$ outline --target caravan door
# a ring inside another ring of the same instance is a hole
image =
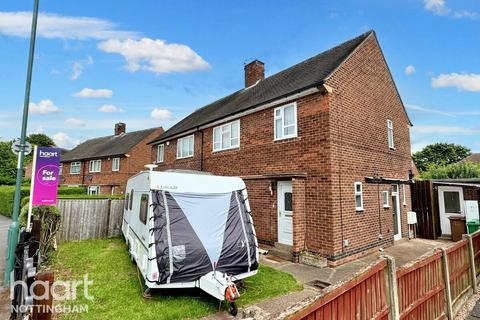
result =
[[[463,191],[462,187],[446,186],[439,186],[438,189],[439,209],[440,215],[440,223],[443,236],[444,235],[451,235],[450,221],[449,218],[452,215],[464,215],[464,202]]]

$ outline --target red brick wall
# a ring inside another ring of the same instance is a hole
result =
[[[105,194],[111,194],[113,186],[113,194],[123,194],[125,189],[128,178],[144,169],[144,166],[151,162],[148,156],[151,151],[151,146],[146,144],[162,133],[163,129],[159,128],[138,144],[131,149],[126,156],[120,156],[120,171],[112,171],[112,157],[104,158],[101,159],[101,172],[93,173],[89,173],[89,165],[90,159],[81,161],[81,169],[80,174],[70,174],[70,162],[63,163],[63,181],[60,182],[61,185],[73,185],[100,186],[100,193]]]
[[[410,125],[380,49],[374,36],[370,36],[364,43],[326,83],[335,90],[330,94],[332,166],[332,181],[333,207],[331,212],[334,229],[333,249],[335,255],[350,254],[369,247],[382,245],[384,241],[391,242],[393,238],[393,229],[392,208],[383,209],[382,190],[391,190],[391,185],[379,185],[364,183],[364,177],[377,175],[385,178],[408,179],[408,171],[411,167],[409,128]],[[354,181],[363,181],[364,212],[356,212],[354,201]],[[406,187],[407,207],[401,203],[402,233],[407,235],[406,214],[411,208],[409,186]],[[393,120],[395,150],[390,150],[387,140],[387,119]],[[349,246],[342,249],[342,239],[349,239]],[[400,187],[400,196],[402,201],[402,187]]]

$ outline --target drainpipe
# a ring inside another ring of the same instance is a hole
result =
[[[200,167],[200,171],[203,171],[203,167],[204,153],[204,132],[205,131],[201,130],[201,150]],[[197,131],[199,130],[197,127]]]

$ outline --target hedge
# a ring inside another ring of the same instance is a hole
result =
[[[0,186],[0,214],[8,217],[12,216],[15,190],[15,186]],[[78,195],[86,195],[86,188],[82,187],[58,187],[58,193],[59,197],[61,196]],[[30,186],[21,186],[21,203],[25,204],[27,200],[23,200],[29,197],[30,190]]]

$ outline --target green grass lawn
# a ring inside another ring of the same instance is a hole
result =
[[[63,314],[60,319],[126,319],[130,320],[139,319],[143,320],[154,319],[180,319],[201,317],[218,311],[219,302],[199,289],[178,289],[166,291],[158,290],[154,292],[154,298],[150,300],[144,299],[137,275],[137,268],[130,262],[123,239],[111,239],[107,240],[91,240],[76,242],[61,243],[52,262],[51,268],[55,271],[55,280],[81,280],[86,272],[93,283],[89,288],[89,292],[94,298],[93,302],[83,298],[83,286],[78,286],[78,299],[74,302],[69,302],[71,306],[88,304],[88,312]],[[239,306],[253,303],[261,300],[295,291],[301,290],[302,286],[289,274],[264,266],[260,266],[258,274],[243,281],[241,292],[242,296],[238,301]],[[227,309],[222,303],[222,310]]]

